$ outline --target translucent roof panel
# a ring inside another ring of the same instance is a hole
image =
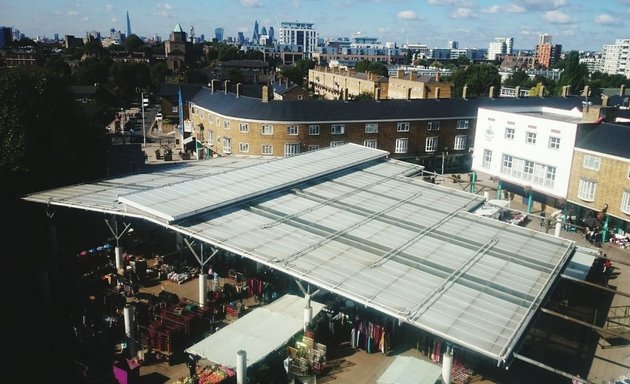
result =
[[[425,182],[413,176],[422,170],[421,166],[386,158],[383,152],[355,145],[345,145],[296,156],[263,162],[258,165],[214,162],[215,158],[189,167],[153,174],[130,176],[29,195],[26,200],[125,214],[131,212],[190,237],[250,259],[440,336],[446,340],[502,362],[506,361],[552,286],[576,249],[574,242],[470,213],[485,203],[482,196]],[[205,173],[196,167],[208,167]]]

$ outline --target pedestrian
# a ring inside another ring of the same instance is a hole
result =
[[[546,214],[544,210],[540,213],[540,227],[545,226],[546,216]]]
[[[574,377],[572,380],[572,384],[581,384],[582,381],[579,379],[581,378],[579,374],[577,374],[575,379]]]

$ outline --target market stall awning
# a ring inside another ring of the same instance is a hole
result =
[[[384,373],[378,379],[376,384],[434,384],[442,381],[438,381],[442,375],[442,370],[441,366],[427,361],[422,360],[412,356],[397,356],[388,367]]]
[[[187,353],[196,355],[218,364],[231,368],[236,368],[237,352],[243,349],[246,353],[248,366],[255,364],[271,353],[284,345],[294,336],[304,328],[304,310],[306,303],[306,298],[286,294],[272,303],[261,308],[257,308],[208,337],[186,349]],[[323,309],[324,305],[311,300],[311,305],[314,317]]]

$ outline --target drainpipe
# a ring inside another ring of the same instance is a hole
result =
[[[476,191],[475,182],[476,184],[476,173],[474,170],[471,174],[471,184],[470,191],[471,193],[475,193]]]
[[[502,200],[501,195],[502,197],[502,185],[501,181],[498,181],[497,191],[497,195],[496,199],[498,200]]]

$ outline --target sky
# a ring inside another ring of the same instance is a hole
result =
[[[561,44],[563,50],[601,51],[604,44],[614,44],[617,38],[630,38],[630,0],[347,0],[176,0],[164,1],[142,0],[69,0],[0,0],[0,26],[14,27],[29,38],[71,35],[82,38],[87,31],[95,30],[107,37],[111,28],[126,32],[126,12],[130,16],[132,33],[148,37],[157,35],[166,40],[178,23],[188,33],[193,26],[196,37],[204,34],[207,40],[214,37],[214,28],[224,27],[224,37],[236,37],[239,31],[251,39],[255,21],[259,22],[259,29],[273,27],[278,32],[281,22],[312,22],[321,38],[353,37],[358,36],[378,38],[381,43],[395,42],[400,46],[406,43],[424,44],[431,48],[446,48],[449,41],[457,41],[460,48],[486,48],[495,38],[514,37],[514,49],[534,50],[540,35],[549,34],[553,44]]]

